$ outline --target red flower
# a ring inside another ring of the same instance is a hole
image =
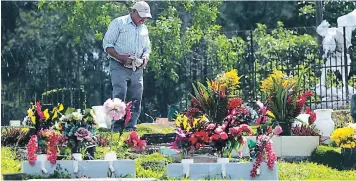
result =
[[[241,106],[242,102],[243,101],[239,98],[234,98],[230,100],[228,104],[228,109],[231,110],[236,108],[240,106]]]
[[[220,138],[219,134],[215,134],[211,136],[211,139],[214,140],[218,140]]]
[[[44,114],[41,109],[41,105],[40,102],[36,102],[36,109],[37,113],[42,121],[43,119],[44,121],[45,117]]]
[[[201,130],[199,131],[198,131],[191,135],[189,139],[189,142],[197,149],[204,145],[204,143],[208,142],[209,141],[209,137],[207,133],[205,131]]]
[[[191,101],[191,102],[195,108],[196,107],[199,108],[200,107],[200,103],[198,102],[196,98],[192,98]]]
[[[199,109],[197,108],[190,108],[185,114],[188,118],[195,117],[199,114]]]
[[[27,154],[28,160],[31,165],[34,165],[36,160],[37,160],[36,152],[38,149],[37,137],[36,135],[32,135],[27,145]]]
[[[311,111],[310,107],[307,107],[306,110],[306,114],[309,114],[310,116],[308,121],[309,125],[313,124],[316,120],[316,113],[312,111]]]
[[[132,113],[131,112],[132,104],[136,102],[136,99],[135,101],[131,101],[126,104],[126,106],[125,113],[126,111],[125,117],[125,121],[124,126],[126,126],[129,121],[130,121]]]
[[[226,132],[222,132],[221,134],[220,132],[220,136],[222,140],[224,140],[228,139],[228,136]]]
[[[147,144],[145,140],[140,140],[140,138],[136,131],[134,131],[130,133],[128,137],[125,141],[126,144],[130,147],[131,147],[132,152],[133,151],[142,151],[146,148]]]

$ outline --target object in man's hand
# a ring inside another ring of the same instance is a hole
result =
[[[134,56],[130,57],[132,60],[132,64],[130,65],[123,65],[128,68],[132,68],[133,71],[136,71],[137,67],[139,67],[143,64],[144,60],[142,59],[137,58]]]

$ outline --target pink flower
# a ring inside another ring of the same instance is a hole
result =
[[[215,129],[215,133],[219,134],[224,131],[223,130],[222,126],[220,126]]]
[[[275,135],[278,135],[284,131],[282,130],[281,125],[280,127],[279,125],[275,127],[274,132]]]
[[[27,145],[27,154],[28,160],[31,165],[34,165],[36,160],[37,160],[36,151],[38,150],[38,146],[37,137],[36,135],[32,135]]]
[[[213,134],[215,135],[212,135],[211,139],[213,140],[217,140],[221,137],[217,134]]]
[[[45,117],[44,114],[41,109],[41,105],[40,102],[36,102],[36,109],[37,113],[42,121],[43,119],[44,121]]]
[[[126,113],[126,105],[121,99],[115,98],[112,100],[113,99],[109,99],[104,103],[104,107],[108,117],[109,117],[113,120],[119,120],[123,118]]]
[[[230,132],[232,136],[237,137],[237,136],[241,136],[242,132],[242,128],[241,130],[240,127],[232,127],[234,128],[230,128],[229,131]]]
[[[246,133],[250,134],[252,133],[252,131],[251,127],[246,124],[242,124],[241,126],[240,124],[240,129],[241,127],[242,131],[248,132]]]
[[[260,108],[261,110],[264,106],[263,103],[260,101],[256,101],[256,103]]]
[[[125,123],[124,125],[126,126],[129,121],[130,121],[132,113],[131,112],[132,104],[136,102],[137,101],[131,101],[126,104],[125,114],[126,112]]]
[[[216,124],[212,123],[208,125],[206,129],[209,130],[213,130],[215,128]]]
[[[228,137],[227,133],[226,132],[222,132],[221,134],[220,132],[220,136],[222,140],[226,140]]]
[[[243,154],[241,150],[238,152],[238,157],[242,158]]]
[[[262,117],[258,117],[256,121],[256,125],[260,125],[261,123]]]

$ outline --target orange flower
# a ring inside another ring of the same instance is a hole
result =
[[[239,98],[234,98],[230,100],[228,104],[228,109],[230,110],[234,109],[238,107],[242,104],[242,100]]]

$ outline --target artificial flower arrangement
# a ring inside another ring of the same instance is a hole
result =
[[[125,141],[125,144],[132,150],[130,151],[136,152],[140,152],[144,151],[147,145],[146,141],[145,140],[141,140],[137,132],[136,131],[132,131],[128,136]]]
[[[279,136],[283,131],[279,125],[275,124],[277,122],[271,121],[274,115],[269,114],[266,107],[259,101],[256,102],[259,107],[260,111],[260,117],[257,119],[259,120],[257,124],[260,125],[257,129],[256,141],[249,140],[248,145],[250,152],[250,157],[254,162],[252,170],[250,172],[251,177],[255,177],[259,174],[259,170],[260,166],[263,161],[267,162],[267,165],[270,170],[274,170],[274,165],[277,160],[277,157],[272,147],[272,140],[273,136]]]
[[[61,104],[56,105],[58,106],[53,107],[52,111],[47,110],[49,109],[42,110],[42,106],[40,102],[36,102],[33,104],[32,102],[30,107],[27,112],[27,115],[24,120],[24,124],[26,125],[35,127],[36,132],[37,132],[42,129],[46,128],[48,129],[55,124],[55,121],[58,117],[58,113],[59,115],[62,110],[63,112],[64,106]]]
[[[57,145],[59,141],[59,133],[52,130],[47,129],[43,129],[39,131],[37,135],[33,135],[30,139],[28,144],[27,145],[27,152],[28,160],[31,165],[34,165],[36,160],[37,160],[37,154],[35,153],[43,154],[47,154],[47,159],[51,164],[55,164],[57,159]]]
[[[191,100],[192,106],[185,114],[185,116],[179,115],[176,120],[177,124],[176,132],[177,132],[176,140],[172,143],[172,147],[178,149],[183,152],[194,152],[194,150],[205,145],[211,146],[216,152],[219,157],[227,157],[231,155],[232,150],[241,148],[244,144],[243,135],[248,135],[252,133],[252,130],[244,119],[249,113],[249,109],[243,105],[243,101],[234,95],[239,87],[239,77],[236,70],[231,71],[218,75],[215,80],[207,80],[207,87],[199,82],[198,81],[197,86],[193,85],[194,93]]]
[[[54,124],[54,120],[58,117],[58,115],[63,109],[63,105],[59,104],[52,109],[52,111],[48,111],[48,109],[42,110],[42,106],[40,102],[37,102],[34,104],[31,103],[31,107],[27,111],[28,115],[27,115],[25,124],[35,127],[34,132],[29,141],[27,145],[27,154],[29,163],[33,165],[37,159],[37,154],[47,154],[47,159],[50,163],[55,164],[57,157],[57,146],[60,137],[60,133],[49,128]]]
[[[291,130],[292,124],[296,119],[297,116],[302,113],[303,109],[305,109],[307,114],[310,114],[309,122],[315,121],[315,113],[308,107],[306,107],[306,102],[308,98],[313,96],[315,94],[310,91],[303,92],[300,86],[301,79],[290,76],[287,76],[280,71],[274,70],[272,74],[268,77],[262,81],[261,90],[267,97],[267,109],[274,115],[274,119],[283,129],[283,135],[291,135]]]
[[[95,113],[90,109],[85,109],[83,112],[79,109],[77,110],[73,108],[68,108],[65,113],[59,120],[53,128],[63,133],[60,142],[63,143],[61,146],[65,146],[71,149],[71,153],[80,153],[85,152],[87,148],[93,147],[96,145],[95,138],[95,130],[96,126],[95,117]]]
[[[339,147],[344,148],[356,148],[356,124],[349,124],[347,127],[339,128],[335,130],[334,131],[330,137],[331,140],[336,143]]]
[[[104,106],[106,115],[113,121],[119,121],[119,139],[121,138],[124,129],[131,118],[131,111],[132,107],[135,102],[136,101],[130,101],[126,103],[120,99],[119,98],[115,98],[111,99],[110,98],[105,101]],[[142,141],[136,131],[132,131],[128,136],[125,141],[125,145],[123,146],[127,146],[130,147],[132,151],[137,152],[143,151],[146,147],[147,145],[144,139]],[[108,159],[116,159],[116,152],[112,151],[105,156]],[[113,132],[111,132],[110,151],[112,148],[112,136]]]
[[[171,143],[171,149],[175,149],[180,152],[182,157],[186,158],[196,150],[203,146],[209,142],[209,138],[207,132],[204,131],[207,120],[208,122],[207,118],[203,115],[198,117],[199,110],[193,108],[184,115],[182,114],[178,114],[176,120],[176,136],[175,141]]]

